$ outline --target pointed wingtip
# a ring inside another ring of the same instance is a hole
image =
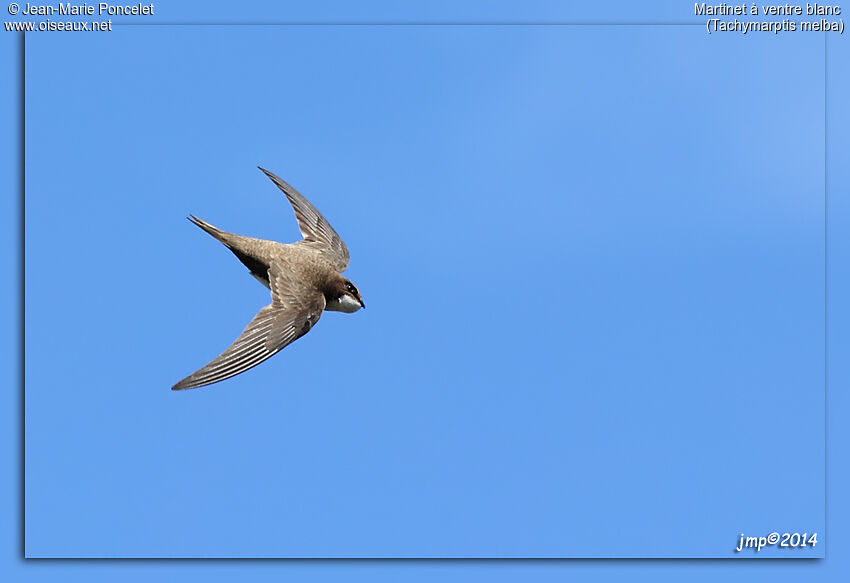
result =
[[[258,165],[257,168],[261,170],[268,178],[277,184],[281,183],[281,179],[276,175],[272,172]]]
[[[178,391],[187,388],[187,384],[186,382],[188,378],[188,377],[182,379],[173,385],[171,388],[172,391]]]
[[[172,392],[173,391],[178,391],[185,390],[191,388],[195,388],[186,383],[186,380],[188,379],[184,379],[182,380],[171,387]]]

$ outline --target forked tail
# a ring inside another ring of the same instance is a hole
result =
[[[215,238],[222,243],[228,246],[227,236],[229,233],[223,231],[201,219],[191,214],[187,218],[188,220]]]
[[[257,244],[258,240],[224,231],[193,215],[188,215],[188,220],[206,232],[227,247],[251,272],[264,286],[269,287],[268,276],[269,263],[262,254],[258,253]]]

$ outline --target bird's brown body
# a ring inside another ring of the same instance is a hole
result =
[[[196,217],[190,215],[190,220],[229,248],[262,284],[270,288],[268,272],[273,263],[280,265],[305,284],[322,292],[327,301],[337,298],[344,292],[346,279],[339,272],[335,271],[332,264],[308,243],[302,242],[287,244],[239,235],[223,231]]]

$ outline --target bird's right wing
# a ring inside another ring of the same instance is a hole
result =
[[[278,187],[286,196],[293,207],[300,230],[305,242],[323,253],[340,273],[348,267],[349,259],[349,252],[344,242],[330,224],[310,202],[293,187],[271,172],[259,167]]]
[[[279,267],[274,266],[268,271],[273,302],[261,309],[231,346],[205,366],[174,385],[173,390],[196,388],[224,380],[251,368],[269,358],[308,332],[319,319],[325,307],[325,297],[319,292],[311,289],[282,271]]]

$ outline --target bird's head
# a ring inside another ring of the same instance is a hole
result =
[[[365,308],[365,304],[357,287],[348,279],[341,277],[337,285],[326,306],[327,310],[351,313],[355,312],[361,308]]]

